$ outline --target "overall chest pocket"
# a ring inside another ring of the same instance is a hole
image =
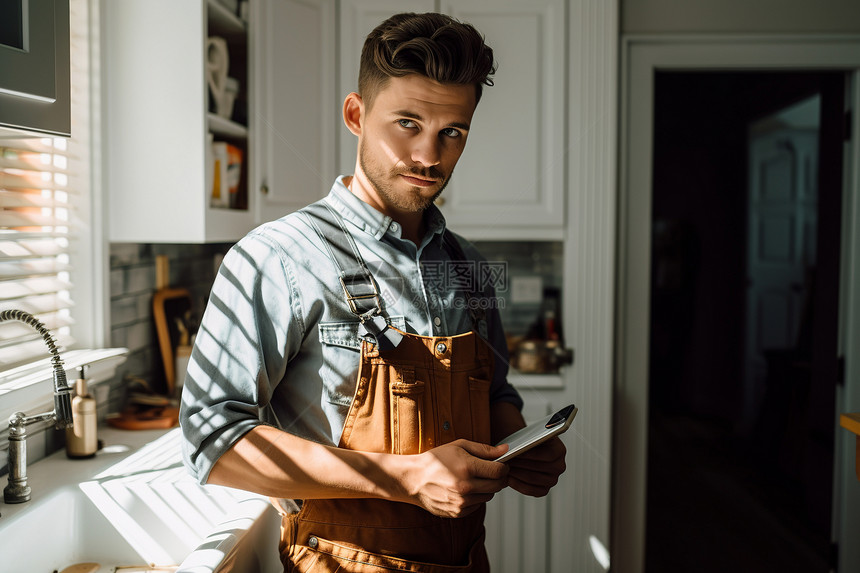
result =
[[[323,383],[324,399],[331,403],[346,407],[350,406],[354,395],[360,361],[361,340],[359,333],[360,322],[356,319],[347,321],[332,321],[319,323],[319,337],[321,345],[322,361],[319,372]],[[401,316],[389,317],[389,324],[401,330],[405,330],[406,325],[405,317]]]

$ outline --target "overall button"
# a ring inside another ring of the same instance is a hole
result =
[[[450,424],[448,421],[444,421],[442,425],[442,429],[445,431],[449,431],[450,429]]]
[[[447,350],[447,346],[445,343],[441,342],[436,345],[435,349],[437,354],[444,354]]]
[[[390,226],[390,228],[391,232],[396,233],[398,232],[399,228],[398,224],[396,222],[392,222]]]
[[[317,548],[319,543],[317,538],[313,536],[311,536],[308,541],[308,545],[311,549],[315,549]]]

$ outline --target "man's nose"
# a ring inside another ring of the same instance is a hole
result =
[[[420,164],[426,167],[438,165],[441,160],[441,143],[435,134],[427,133],[417,138],[414,146],[412,150],[412,158],[413,162]]]

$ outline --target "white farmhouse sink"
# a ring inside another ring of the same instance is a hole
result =
[[[68,460],[62,451],[30,466],[27,471],[32,492],[32,501],[14,505],[0,504],[0,573],[57,572],[75,563],[94,562],[101,564],[100,572],[112,572],[118,567],[180,567],[179,571],[200,572],[216,571],[228,553],[235,560],[256,565],[244,570],[281,571],[277,553],[278,516],[266,499],[260,496],[216,486],[199,486],[186,473],[180,462],[178,430],[131,432],[100,427],[100,436],[108,445],[91,460]]]

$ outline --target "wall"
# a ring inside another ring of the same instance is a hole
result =
[[[860,33],[860,2],[854,0],[621,0],[621,34],[692,33],[759,33],[790,34],[794,33],[813,34],[843,34]]]
[[[152,300],[156,287],[156,256],[165,255],[169,261],[169,286],[187,288],[191,295],[193,315],[199,320],[206,303],[221,258],[231,245],[227,244],[175,245],[171,244],[112,244],[110,252],[110,290],[111,346],[128,348],[130,352],[127,361],[118,368],[117,375],[112,382],[107,411],[117,412],[122,409],[129,377],[143,378],[159,392],[165,392],[165,379],[153,321]]]
[[[513,281],[519,277],[540,277],[545,294],[556,292],[562,297],[562,268],[563,246],[561,242],[545,241],[476,241],[475,245],[484,257],[491,262],[506,262],[507,277],[503,288],[497,289],[496,295],[500,300],[499,311],[507,335],[526,335],[535,327],[535,323],[542,315],[543,303],[517,301],[513,296]],[[560,307],[555,315],[562,316]]]

